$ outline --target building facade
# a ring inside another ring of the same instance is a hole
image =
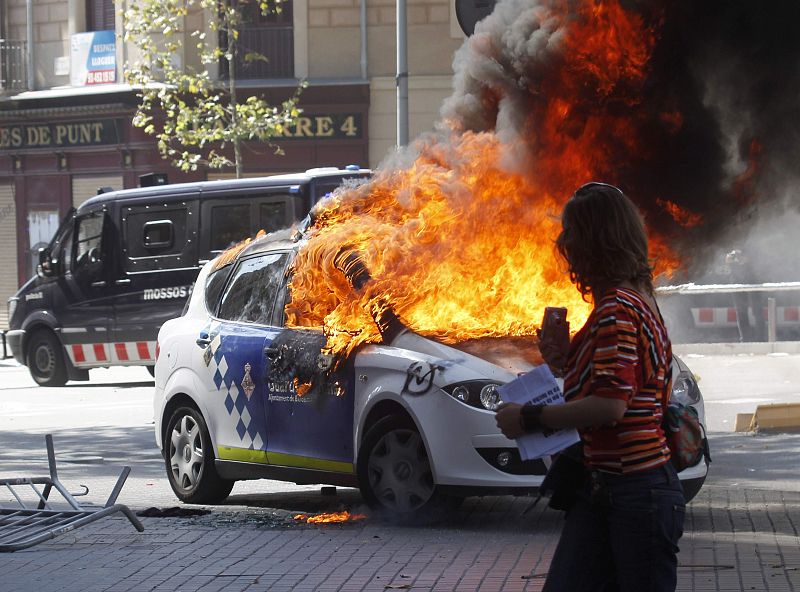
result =
[[[136,92],[124,83],[124,65],[136,58],[136,48],[124,42],[122,14],[129,1],[95,0],[0,0],[0,246],[8,262],[0,268],[0,298],[3,302],[35,272],[39,248],[47,244],[70,207],[76,206],[103,187],[128,188],[137,186],[139,175],[153,172],[166,173],[171,182],[211,179],[234,174],[230,170],[182,173],[160,158],[153,138],[130,124],[137,102]],[[374,168],[396,145],[395,0],[285,0],[281,13],[262,17],[249,3],[240,7],[250,13],[239,39],[240,47],[267,55],[268,62],[243,63],[237,69],[237,84],[242,94],[259,93],[276,102],[292,94],[302,79],[309,85],[300,97],[301,117],[280,142],[282,156],[267,146],[249,143],[244,151],[244,175],[263,175],[326,166],[357,165]],[[409,137],[433,128],[442,100],[451,93],[452,56],[465,38],[456,21],[454,3],[447,0],[408,0]],[[207,26],[208,14],[191,13],[185,17],[186,32]],[[0,306],[0,330],[7,325],[5,305]],[[197,56],[184,55],[179,58],[190,64]],[[224,79],[225,67],[216,74]]]

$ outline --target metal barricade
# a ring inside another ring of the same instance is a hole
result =
[[[96,508],[81,506],[75,498],[88,494],[88,489],[85,485],[82,493],[70,494],[58,479],[52,435],[46,434],[46,443],[50,475],[46,477],[0,479],[0,487],[6,487],[18,504],[11,507],[0,506],[0,552],[16,551],[27,548],[120,511],[140,533],[145,529],[140,521],[127,506],[115,503],[130,471],[130,467],[124,467],[104,507]],[[25,486],[31,487],[35,498],[34,507],[25,501],[17,488]],[[57,491],[64,500],[57,501],[49,498],[53,490]]]
[[[756,292],[800,292],[800,282],[776,282],[774,283],[750,284],[710,284],[702,285],[691,283],[678,285],[664,286],[656,288],[656,295],[661,296],[703,294],[726,294]],[[776,342],[777,334],[776,299],[770,296],[767,300],[767,342]]]

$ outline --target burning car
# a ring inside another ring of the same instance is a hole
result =
[[[452,504],[469,495],[535,492],[547,470],[547,460],[522,461],[514,443],[499,433],[493,413],[500,401],[496,388],[541,362],[534,343],[520,343],[521,338],[474,340],[448,345],[405,328],[388,306],[372,309],[381,342],[364,344],[342,356],[330,355],[322,330],[287,326],[286,308],[295,258],[306,240],[285,230],[265,236],[205,264],[183,315],[164,324],[160,332],[156,366],[155,435],[164,457],[168,479],[177,497],[187,503],[216,503],[230,494],[236,480],[267,478],[306,484],[325,484],[358,487],[369,506],[405,516]],[[672,399],[695,406],[704,419],[702,396],[690,371],[676,358]],[[367,289],[372,278],[356,256],[343,252],[337,266],[355,289]],[[706,479],[706,459],[680,473],[688,499],[695,495]]]

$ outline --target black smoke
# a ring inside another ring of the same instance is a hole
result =
[[[686,280],[713,279],[714,271],[729,250],[740,249],[759,262],[757,281],[800,281],[800,197],[800,34],[800,1],[784,0],[763,3],[741,0],[621,1],[622,7],[640,16],[657,37],[644,82],[634,90],[621,87],[599,102],[593,100],[592,88],[587,88],[583,112],[576,110],[571,124],[579,135],[586,117],[599,111],[636,118],[641,151],[632,151],[610,133],[603,146],[614,155],[612,166],[597,175],[620,186],[644,209],[649,226],[671,243],[686,264]],[[569,30],[564,21],[541,18],[547,9],[562,10],[566,4],[574,12],[589,2],[501,0],[492,14],[475,28],[481,43],[466,43],[455,58],[455,92],[442,108],[445,121],[457,121],[463,129],[479,131],[492,129],[512,142],[523,134],[536,139],[535,130],[525,130],[526,113],[534,112],[546,97],[549,80],[564,64],[562,52],[564,36]],[[658,200],[668,200],[703,218],[703,223],[688,229],[671,218]],[[627,92],[641,99],[631,106]],[[667,115],[680,113],[680,125]],[[587,180],[575,179],[575,186]]]
[[[800,35],[796,34],[800,18],[800,3],[789,0],[761,3],[738,0],[666,2],[661,38],[653,55],[652,102],[675,101],[686,119],[682,131],[671,139],[665,138],[663,150],[638,179],[632,180],[636,187],[664,187],[675,202],[703,215],[705,223],[682,238],[685,252],[694,254],[695,273],[711,272],[725,250],[742,249],[752,261],[760,261],[753,281],[787,281],[800,279],[800,241],[797,237],[797,224],[800,220],[800,168]]]

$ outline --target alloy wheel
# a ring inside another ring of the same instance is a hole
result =
[[[193,417],[184,414],[173,427],[171,435],[170,456],[170,463],[173,480],[177,486],[186,491],[194,489],[198,484],[202,477],[204,456],[202,436],[200,427]]]

